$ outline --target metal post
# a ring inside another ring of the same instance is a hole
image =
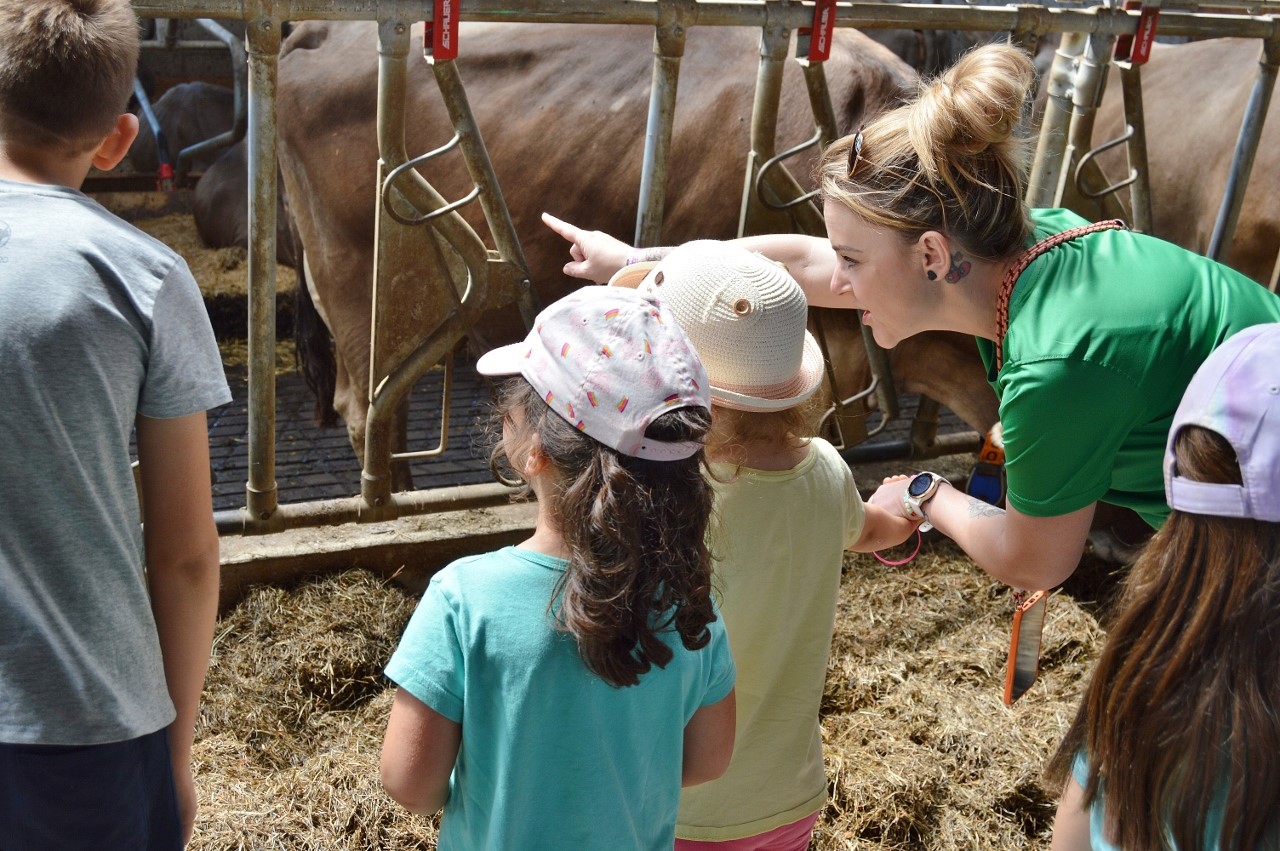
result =
[[[771,25],[762,30],[760,44],[760,58],[752,110],[750,145],[744,178],[744,185],[737,232],[739,236],[760,231],[760,222],[756,219],[763,214],[763,205],[756,195],[756,177],[763,163],[773,158],[776,146],[776,133],[782,82],[791,30]],[[796,197],[802,193],[796,191],[791,197]]]
[[[1045,207],[1052,206],[1062,173],[1067,131],[1071,115],[1073,70],[1080,54],[1084,49],[1087,35],[1083,33],[1064,33],[1053,60],[1046,83],[1048,95],[1042,119],[1036,154],[1028,184],[1026,201],[1030,207]]]
[[[653,74],[648,112],[634,245],[651,247],[660,241],[665,198],[665,188],[681,58],[684,54],[686,26],[678,13],[671,21],[655,29]]]
[[[233,123],[230,129],[218,135],[191,145],[179,152],[174,166],[176,175],[180,178],[187,173],[191,161],[198,155],[227,148],[245,137],[247,123],[246,82],[247,57],[245,48],[232,33],[215,21],[207,19],[197,19],[196,22],[226,46],[230,55],[233,80]],[[279,23],[271,25],[278,51],[279,44]],[[246,40],[253,37],[251,30],[255,22],[246,22]],[[271,60],[274,69],[276,57],[273,52]],[[259,20],[271,21],[270,17]],[[274,98],[271,102],[274,111]]]
[[[1256,79],[1240,130],[1227,183],[1206,256],[1216,260],[1221,259],[1236,227],[1243,202],[1244,194],[1256,154],[1280,64],[1280,39],[1266,42]]]
[[[526,327],[532,327],[538,309],[530,283],[529,269],[510,214],[468,99],[455,60],[430,62],[445,105],[457,134],[466,165],[473,182],[480,189],[479,200],[490,228],[498,254],[504,260],[515,264],[521,270],[516,303]],[[493,294],[492,281],[487,281],[489,299]],[[495,272],[490,262],[490,276]]]
[[[1088,151],[1097,109],[1105,84],[1106,74],[1115,40],[1114,36],[1094,33],[1087,36],[1083,49],[1075,61],[1070,93],[1072,104],[1072,113],[1058,182],[1054,189],[1050,206],[1063,206],[1067,177],[1074,174],[1082,152]]]
[[[249,301],[248,369],[250,392],[249,425],[249,468],[245,494],[248,515],[264,521],[276,512],[278,496],[275,477],[276,217],[277,202],[276,129],[275,113],[277,60],[280,44],[280,22],[269,17],[257,17],[247,22],[249,84],[248,135],[249,141],[248,178],[250,186],[248,216],[250,238],[248,250]]]
[[[1135,179],[1130,185],[1131,229],[1148,234],[1153,233],[1153,222],[1148,151],[1145,132],[1145,116],[1142,97],[1140,66],[1121,66],[1119,70],[1127,125],[1131,132],[1127,148],[1129,169]]]

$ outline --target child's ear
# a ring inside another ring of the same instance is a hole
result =
[[[527,453],[524,462],[524,472],[527,478],[541,473],[550,463],[548,458],[542,450],[539,435],[535,433],[531,435]]]
[[[123,160],[139,131],[139,123],[136,114],[126,113],[119,116],[115,126],[100,144],[93,156],[92,163],[95,167],[103,171],[110,171]]]

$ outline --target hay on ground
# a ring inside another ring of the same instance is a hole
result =
[[[948,541],[932,544],[909,567],[887,568],[866,555],[847,558],[822,714],[830,799],[818,825],[814,849],[1046,849],[1058,790],[1044,789],[1040,773],[1074,713],[1090,663],[1104,638],[1094,614],[1064,593],[1051,598],[1039,682],[1010,709],[1000,701],[1012,606],[1006,589],[988,578]],[[379,753],[393,690],[381,674],[417,599],[365,572],[353,571],[286,589],[258,587],[220,620],[194,754],[202,806],[192,849],[389,850],[434,847],[436,821],[407,814],[383,793],[378,776]]]
[[[150,218],[142,217],[131,220],[135,226],[158,239],[183,256],[206,298],[218,296],[246,297],[248,290],[248,262],[246,249],[241,247],[209,248],[201,241],[192,216],[188,213],[174,213]],[[292,268],[276,264],[276,287],[278,293],[292,292],[296,287],[296,273]]]
[[[292,591],[269,587],[257,587],[219,621],[193,756],[202,805],[191,849],[286,849],[329,851],[433,847],[435,834],[434,822],[407,814],[381,791],[378,768],[381,742],[394,691],[381,673],[417,601],[369,573],[353,571],[301,585]]]
[[[823,710],[830,801],[822,819],[816,849],[989,849],[1046,848],[1059,790],[1044,789],[1040,774],[1074,714],[1089,662],[1099,650],[1104,636],[1095,619],[1065,594],[1051,597],[1042,648],[1040,680],[1011,708],[1001,701],[1013,608],[1007,588],[989,578],[948,541],[927,549],[910,567],[888,568],[868,556],[851,556],[846,563]]]

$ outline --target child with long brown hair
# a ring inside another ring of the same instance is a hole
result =
[[[708,378],[685,334],[659,300],[630,291],[600,287],[574,292],[542,311],[526,341],[489,352],[476,365],[481,374],[512,377],[499,388],[500,455],[539,499],[534,534],[517,546],[460,560],[435,575],[386,670],[398,686],[382,753],[382,781],[392,797],[414,812],[430,815],[444,805],[439,849],[671,849],[680,788],[721,775],[733,751],[734,664],[711,598],[711,558],[704,539],[714,499],[704,473],[704,441],[710,425]]]
[[[1123,848],[1127,851],[1238,851],[1280,848],[1280,668],[1280,388],[1280,323],[1249,327],[1226,340],[1198,369],[1174,417],[1165,457],[1166,497],[1173,512],[1128,574],[1124,601],[1074,723],[1050,766],[1049,778],[1065,787],[1054,826],[1053,851]]]

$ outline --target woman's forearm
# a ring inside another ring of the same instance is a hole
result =
[[[1036,517],[996,507],[945,484],[925,506],[925,513],[936,528],[954,540],[980,567],[994,578],[1011,586],[1031,590],[1052,588],[1062,583],[1078,567],[1093,512],[1093,505],[1072,513],[1055,517]]]

